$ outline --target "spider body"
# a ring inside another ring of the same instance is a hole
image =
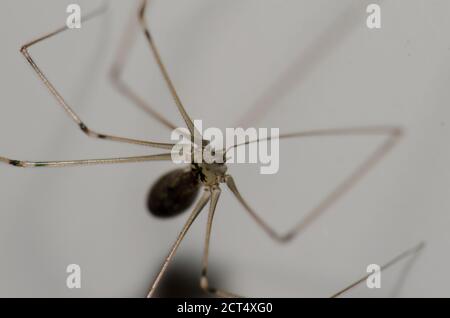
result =
[[[150,191],[147,200],[147,206],[151,214],[155,216],[165,218],[179,215],[190,207],[195,200],[201,187],[210,188],[218,187],[220,183],[225,182],[227,167],[225,163],[208,163],[204,161],[200,163],[192,163],[189,167],[172,170],[161,177],[155,182]]]
[[[190,207],[196,198],[200,189],[200,183],[197,174],[192,169],[189,168],[185,169],[179,169],[173,170],[164,175],[157,180],[152,187],[149,193],[147,201],[147,206],[151,214],[155,216],[164,218],[176,216],[180,214]]]

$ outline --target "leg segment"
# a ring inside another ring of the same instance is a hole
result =
[[[44,84],[60,105],[70,117],[87,136],[100,139],[104,139],[113,141],[148,146],[158,148],[169,149],[173,148],[173,144],[154,142],[121,137],[99,133],[87,127],[87,126],[69,105],[55,87],[48,79],[43,72],[38,66],[32,57],[29,52],[29,48],[35,44],[50,38],[68,29],[69,27],[65,26],[38,38],[22,46],[20,51]],[[102,7],[101,9],[97,10],[86,16],[83,20],[88,20],[105,11]]]
[[[381,267],[380,271],[386,270],[387,269],[395,264],[401,260],[411,255],[419,253],[424,247],[426,243],[422,242],[416,246],[410,249],[405,251],[391,260],[387,263],[382,266]],[[336,298],[340,296],[363,282],[367,280],[367,278],[372,274],[368,274],[338,292],[332,295],[330,298]]]
[[[138,156],[130,157],[107,158],[101,159],[89,159],[79,160],[57,161],[31,161],[15,160],[4,157],[0,157],[0,162],[6,163],[16,167],[30,168],[35,167],[60,167],[77,166],[96,165],[107,164],[130,163],[140,162],[155,161],[167,161],[171,160],[171,154],[159,154],[157,155]]]
[[[187,113],[184,107],[172,81],[159,53],[159,51],[154,41],[146,22],[146,18],[145,14],[147,6],[148,0],[142,0],[142,4],[140,8],[138,16],[140,24],[155,59],[162,74],[168,88],[177,106],[178,110],[182,116],[192,136],[201,136],[197,129],[194,126],[192,120]]]
[[[315,137],[324,136],[341,136],[388,135],[387,140],[378,148],[348,177],[329,194],[292,229],[288,233],[281,235],[272,229],[249,205],[244,199],[238,190],[236,184],[231,176],[227,176],[226,181],[229,188],[251,216],[256,222],[270,237],[279,242],[286,242],[291,240],[327,210],[334,203],[347,192],[369,171],[378,163],[381,159],[396,143],[402,134],[402,130],[397,127],[362,127],[360,128],[351,128],[339,129],[319,130],[302,132],[287,134],[279,136],[280,139],[285,138]],[[254,142],[258,142],[263,140],[256,140],[233,146],[236,147]]]
[[[124,34],[119,47],[117,55],[110,72],[110,77],[113,84],[120,93],[132,101],[135,105],[155,119],[163,125],[171,130],[178,128],[174,124],[156,111],[145,101],[128,85],[123,81],[121,76],[127,61],[129,52],[135,40],[136,32],[135,28],[136,24],[134,16],[133,17],[133,21],[130,21],[126,31]]]
[[[221,191],[219,187],[212,189],[212,193],[209,212],[208,217],[204,250],[202,269],[200,284],[201,288],[207,292],[212,294],[218,297],[240,297],[236,295],[225,291],[210,287],[207,275],[208,265],[209,249],[210,239],[214,215]]]
[[[188,231],[190,227],[193,223],[208,201],[209,201],[211,194],[209,189],[205,189],[205,191],[202,196],[197,203],[192,212],[189,218],[182,229],[177,238],[170,251],[163,264],[161,269],[157,275],[148,293],[147,298],[151,298],[153,295],[170,262],[175,254],[178,247]]]

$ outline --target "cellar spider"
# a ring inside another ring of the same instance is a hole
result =
[[[208,265],[209,245],[214,215],[221,192],[220,185],[225,184],[258,226],[274,240],[283,243],[290,241],[327,210],[345,193],[349,191],[397,142],[402,135],[402,129],[395,126],[371,126],[328,129],[294,132],[280,135],[278,139],[307,138],[333,136],[371,136],[375,135],[386,136],[386,141],[369,156],[364,162],[288,232],[281,234],[277,232],[255,212],[240,193],[232,176],[227,173],[226,163],[208,162],[194,163],[183,169],[176,169],[161,177],[152,187],[148,197],[148,208],[152,214],[162,217],[174,216],[186,210],[194,202],[202,187],[203,190],[191,213],[162,265],[151,286],[147,296],[152,297],[178,247],[196,218],[209,202],[209,206],[200,282],[201,288],[215,296],[226,297],[238,297],[234,293],[211,287],[208,278]],[[167,150],[163,153],[151,155],[94,159],[55,161],[36,161],[18,160],[0,156],[0,162],[17,167],[29,168],[34,167],[62,167],[158,161],[170,161],[173,144],[154,141],[135,139],[97,132],[87,126],[48,79],[29,52],[29,48],[68,29],[64,26],[23,45],[20,51],[49,91],[79,129],[88,137]],[[200,135],[184,106],[167,71],[146,21],[147,0],[142,0],[137,15],[138,22],[160,71],[164,81],[192,137]],[[125,83],[120,79],[127,53],[122,48],[130,43],[124,43],[110,73],[113,84],[120,92],[166,127],[172,129],[178,128],[160,114],[155,111]],[[380,267],[384,270],[402,259],[419,251],[424,244],[420,244],[402,253]],[[331,296],[336,298],[364,281],[370,275],[366,275],[357,281]],[[202,138],[199,145],[191,139],[192,147],[203,149],[209,145],[209,141]],[[83,20],[87,21],[105,11],[105,6],[87,15]],[[232,148],[266,140],[265,138],[234,145]],[[231,148],[222,150],[225,155]]]

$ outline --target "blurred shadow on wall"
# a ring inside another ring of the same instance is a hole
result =
[[[201,268],[200,263],[192,260],[192,258],[180,255],[180,257],[176,258],[169,266],[166,273],[163,277],[155,294],[156,298],[209,298],[214,297],[201,289],[200,284]],[[389,296],[389,297],[394,298],[399,296],[414,265],[423,251],[421,247],[408,257]],[[226,287],[226,276],[223,270],[217,270],[218,266],[210,262],[211,267],[215,269],[213,273],[208,275],[209,279],[216,286]],[[361,280],[359,280],[339,292],[345,291],[343,293],[364,282],[367,278],[367,275]],[[157,270],[152,277],[152,280],[158,274]],[[195,260],[201,259],[196,257]],[[347,297],[352,297],[351,295]]]
[[[358,23],[365,23],[360,17],[365,17],[366,8],[369,3],[374,1],[364,0],[362,1],[357,1],[342,12],[319,34],[312,44],[299,54],[297,59],[294,60],[260,96],[258,96],[234,127],[240,127],[247,128],[250,124],[254,125],[268,113],[274,105],[290,92],[295,86],[300,84],[312,74],[322,62],[334,52],[357,28]],[[384,1],[378,0],[378,5]]]
[[[201,289],[200,284],[201,270],[201,266],[199,262],[191,261],[193,259],[180,255],[180,257],[176,257],[169,266],[159,285],[155,294],[155,297],[160,298],[210,298],[212,296]],[[214,263],[210,265],[214,267],[214,271],[210,274],[208,276],[211,282],[213,282],[214,286],[223,286],[224,276],[220,270],[216,270],[217,268]],[[157,270],[152,277],[156,277]]]

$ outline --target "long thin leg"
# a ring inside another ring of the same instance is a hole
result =
[[[95,138],[109,140],[113,141],[147,146],[166,149],[172,149],[173,144],[154,142],[121,137],[99,133],[87,127],[87,126],[68,104],[62,96],[45,75],[33,59],[28,51],[30,47],[40,42],[50,38],[68,29],[69,27],[65,26],[38,38],[22,46],[20,51],[44,84],[70,117],[87,136]],[[105,11],[105,6],[99,9],[86,16],[83,20],[86,21],[96,16]]]
[[[249,140],[243,143],[236,144],[232,146],[227,149],[222,149],[226,153],[231,150],[238,147],[254,143],[258,143],[264,141],[270,140],[272,138],[284,139],[299,138],[321,137],[344,136],[359,136],[382,135],[388,135],[389,137],[396,138],[400,137],[403,133],[402,128],[395,126],[368,126],[364,127],[335,128],[331,129],[321,129],[297,132],[283,134],[278,136],[270,136],[266,138],[261,138],[254,140]]]
[[[380,272],[387,269],[392,266],[396,263],[405,258],[411,255],[419,253],[424,247],[426,243],[422,242],[416,246],[410,249],[405,251],[394,258],[387,263],[381,266],[380,268]],[[367,280],[367,278],[372,274],[370,273],[361,278],[333,295],[329,298],[334,298],[338,297]]]
[[[406,281],[415,263],[420,255],[419,251],[413,255],[408,260],[405,264],[394,286],[389,294],[388,298],[397,298],[405,284]],[[425,245],[424,241],[423,244]]]
[[[216,209],[217,203],[219,199],[221,192],[220,188],[217,187],[212,189],[212,192],[208,217],[204,249],[202,268],[200,283],[201,288],[207,292],[212,294],[218,297],[240,297],[229,292],[210,287],[207,275],[208,267],[209,247],[214,214]]]
[[[167,161],[171,160],[171,154],[169,153],[167,154],[162,154],[142,156],[126,157],[95,159],[72,160],[62,161],[33,161],[15,160],[0,156],[0,162],[8,164],[17,167],[27,168],[40,167],[58,167],[79,166],[94,165],[107,164],[130,163],[140,162],[155,161]]]
[[[294,138],[305,137],[351,135],[378,135],[383,134],[388,136],[387,140],[378,148],[348,177],[329,194],[292,229],[288,233],[281,235],[271,228],[249,205],[244,199],[238,190],[236,184],[231,176],[227,176],[226,181],[229,188],[251,216],[256,222],[260,226],[265,230],[270,237],[279,242],[286,242],[292,239],[301,232],[355,185],[363,176],[375,166],[379,161],[396,143],[402,134],[401,128],[396,127],[368,127],[364,128],[335,129],[293,133],[279,136],[279,138]],[[243,144],[247,144],[256,141],[251,141]]]
[[[193,223],[206,204],[209,200],[211,196],[210,190],[206,187],[203,194],[197,203],[193,210],[191,214],[177,238],[170,251],[163,264],[161,269],[157,275],[148,293],[147,298],[152,297],[170,262],[175,254],[178,247],[188,231],[190,227]]]
[[[176,90],[174,85],[163,62],[158,49],[154,41],[149,28],[147,25],[145,12],[146,12],[148,0],[142,0],[142,4],[138,14],[139,21],[145,36],[149,44],[151,50],[161,72],[168,88],[176,104],[178,109],[184,120],[190,132],[192,137],[196,136],[200,136],[200,134],[193,124],[192,120],[187,113]]]
[[[178,128],[176,126],[162,115],[156,111],[142,98],[122,79],[122,74],[126,64],[129,54],[129,52],[135,40],[136,35],[135,28],[137,24],[135,20],[135,16],[133,14],[133,19],[128,25],[120,43],[117,55],[110,71],[110,79],[117,90],[123,95],[132,101],[135,105],[155,119],[163,125],[171,130]]]

